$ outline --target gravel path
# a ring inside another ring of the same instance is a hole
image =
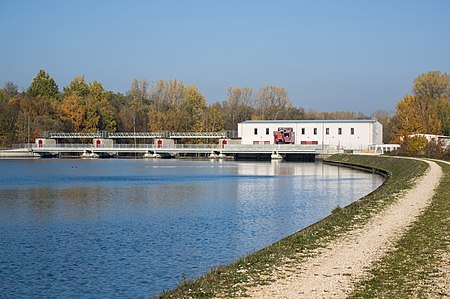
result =
[[[290,265],[273,273],[274,283],[264,286],[260,286],[249,290],[250,297],[257,298],[344,298],[352,289],[354,281],[363,278],[372,263],[384,255],[420,213],[429,204],[442,175],[442,170],[437,164],[431,161],[425,161],[431,164],[425,175],[418,179],[417,185],[404,194],[398,201],[376,216],[365,226],[347,233],[316,253],[313,257],[298,265]]]

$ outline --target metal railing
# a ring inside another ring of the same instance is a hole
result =
[[[168,133],[169,138],[194,138],[192,139],[201,138],[227,138],[227,132],[169,132],[169,135]]]
[[[135,132],[137,133],[131,132],[112,132],[114,133],[102,131],[100,132],[93,132],[77,133],[71,132],[73,133],[53,132],[45,132],[44,136],[45,138],[62,139],[76,139],[85,138],[89,139],[94,138],[109,138],[113,139],[118,138],[163,138],[166,134],[163,132]]]
[[[44,138],[63,139],[77,139],[84,138],[88,139],[95,138],[108,138],[112,139],[125,138],[167,138],[181,138],[204,139],[209,139],[228,138],[229,133],[225,131],[221,132],[168,132],[164,131],[152,132],[113,132],[102,131],[98,132],[72,132],[68,133],[60,132],[44,132]]]
[[[137,133],[131,132],[116,132],[114,133],[109,133],[108,139],[109,138],[150,138],[148,139],[155,138],[164,138],[166,133],[162,132],[135,132]]]

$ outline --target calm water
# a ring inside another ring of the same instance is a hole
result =
[[[370,192],[382,183],[382,178],[361,172],[315,163],[266,163],[163,160],[150,161],[140,160],[41,160],[0,160],[0,297],[70,297],[93,298],[115,297],[130,298],[154,295],[173,287],[182,280],[182,272],[190,279],[207,272],[211,266],[225,263],[264,247],[328,215],[333,208],[346,205]]]

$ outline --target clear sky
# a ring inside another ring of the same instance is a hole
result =
[[[295,106],[323,111],[347,110],[371,113],[378,109],[393,110],[397,101],[410,92],[413,79],[422,73],[434,70],[450,73],[450,1],[376,0],[304,1],[220,0],[149,0],[145,1],[79,0],[0,0],[0,85],[12,80],[21,90],[27,88],[40,69],[47,71],[57,82],[61,91],[76,75],[84,75],[87,81],[100,81],[107,90],[125,93],[134,77],[152,82],[162,79],[168,80],[176,78],[188,85],[196,85],[210,103],[226,100],[228,86],[247,86],[256,90],[263,85],[270,84],[286,88]]]

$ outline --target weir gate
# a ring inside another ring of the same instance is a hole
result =
[[[47,133],[41,138],[37,138],[35,144],[29,145],[29,150],[42,157],[86,157],[86,153],[95,157],[130,157],[193,158],[203,157],[208,158],[246,160],[262,160],[279,159],[302,161],[314,161],[317,155],[328,153],[328,147],[321,145],[266,144],[240,144],[240,140],[230,138],[229,132],[135,132],[117,132],[113,133],[107,132],[97,132],[95,133]],[[181,138],[193,140],[202,139],[216,139],[219,143],[211,144],[182,144],[178,142]],[[128,139],[126,143],[118,143],[118,139]],[[92,142],[83,143],[79,142],[80,139],[85,141],[91,138]],[[149,139],[152,143],[142,143],[142,139]],[[78,143],[72,143],[75,139]]]

